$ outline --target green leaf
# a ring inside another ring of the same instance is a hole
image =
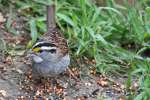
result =
[[[34,2],[45,5],[50,5],[52,1],[53,0],[33,0]]]
[[[30,28],[32,41],[32,44],[35,43],[38,37],[37,28],[36,27],[36,23],[34,19],[33,18],[30,22]]]
[[[95,34],[92,28],[88,27],[86,27],[86,29],[92,37],[94,40],[95,38]]]
[[[112,11],[121,16],[122,17],[123,17],[122,13],[118,10],[114,8],[110,7],[99,7],[100,10],[105,10]]]
[[[134,98],[134,100],[142,100],[143,98],[143,92],[141,93]]]
[[[150,7],[146,7],[146,11],[149,17],[150,17]]]
[[[97,40],[101,41],[103,44],[107,45],[107,41],[99,34],[98,34],[95,36]]]
[[[61,19],[63,20],[68,24],[72,26],[74,26],[74,23],[71,18],[66,15],[59,13],[55,14]]]

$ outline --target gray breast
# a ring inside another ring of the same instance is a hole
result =
[[[63,57],[60,61],[56,63],[52,62],[44,61],[40,63],[35,63],[34,61],[33,66],[32,70],[33,68],[33,74],[37,76],[48,77],[52,77],[57,75],[65,71],[68,66],[70,63],[70,59],[69,55],[67,55]]]

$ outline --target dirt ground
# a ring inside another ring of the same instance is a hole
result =
[[[107,83],[103,83],[104,85],[103,87],[98,84],[97,80],[100,78],[90,75],[82,75],[79,80],[76,80],[71,77],[70,77],[67,75],[63,74],[57,78],[61,81],[57,84],[56,89],[54,94],[51,90],[50,82],[47,81],[48,80],[43,80],[47,82],[43,83],[44,82],[36,82],[28,77],[28,73],[30,72],[30,67],[22,62],[23,61],[19,61],[20,59],[20,57],[19,56],[17,60],[15,57],[15,62],[14,60],[13,65],[10,65],[2,64],[2,61],[0,66],[1,66],[0,72],[1,70],[0,79],[0,90],[1,95],[0,99],[3,100],[18,100],[16,99],[23,100],[97,100],[101,98],[102,100],[102,98],[105,100],[112,99],[117,100],[122,95],[121,91],[113,89],[112,87],[107,86]],[[60,87],[58,86],[59,84],[60,86]]]
[[[24,64],[24,60],[25,61],[23,57],[16,57],[10,60],[13,60],[13,64],[8,64],[1,62],[0,69],[1,73],[0,74],[0,100],[48,100],[104,100],[113,100],[118,100],[123,93],[123,92],[120,87],[120,90],[117,90],[118,87],[115,89],[114,85],[109,86],[108,83],[103,77],[91,75],[86,73],[87,74],[81,73],[88,70],[83,69],[82,68],[80,72],[80,76],[77,80],[72,77],[71,76],[70,78],[68,74],[63,74],[58,77],[59,81],[56,85],[55,88],[55,92],[54,94],[51,86],[51,82],[47,80],[45,80],[41,82],[34,80],[30,77],[31,66]]]

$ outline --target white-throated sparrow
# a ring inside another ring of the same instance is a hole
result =
[[[47,25],[48,31],[43,36],[39,38],[35,44],[33,45],[32,50],[31,59],[32,57],[32,65],[33,77],[53,77],[61,73],[66,70],[68,66],[70,63],[70,59],[68,51],[68,47],[66,39],[62,36],[62,32],[56,27],[55,16],[55,5],[53,4],[49,6],[47,6]]]

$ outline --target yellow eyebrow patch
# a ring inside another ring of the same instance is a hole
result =
[[[35,48],[33,48],[32,51],[37,53],[42,49],[38,47],[37,47]]]

